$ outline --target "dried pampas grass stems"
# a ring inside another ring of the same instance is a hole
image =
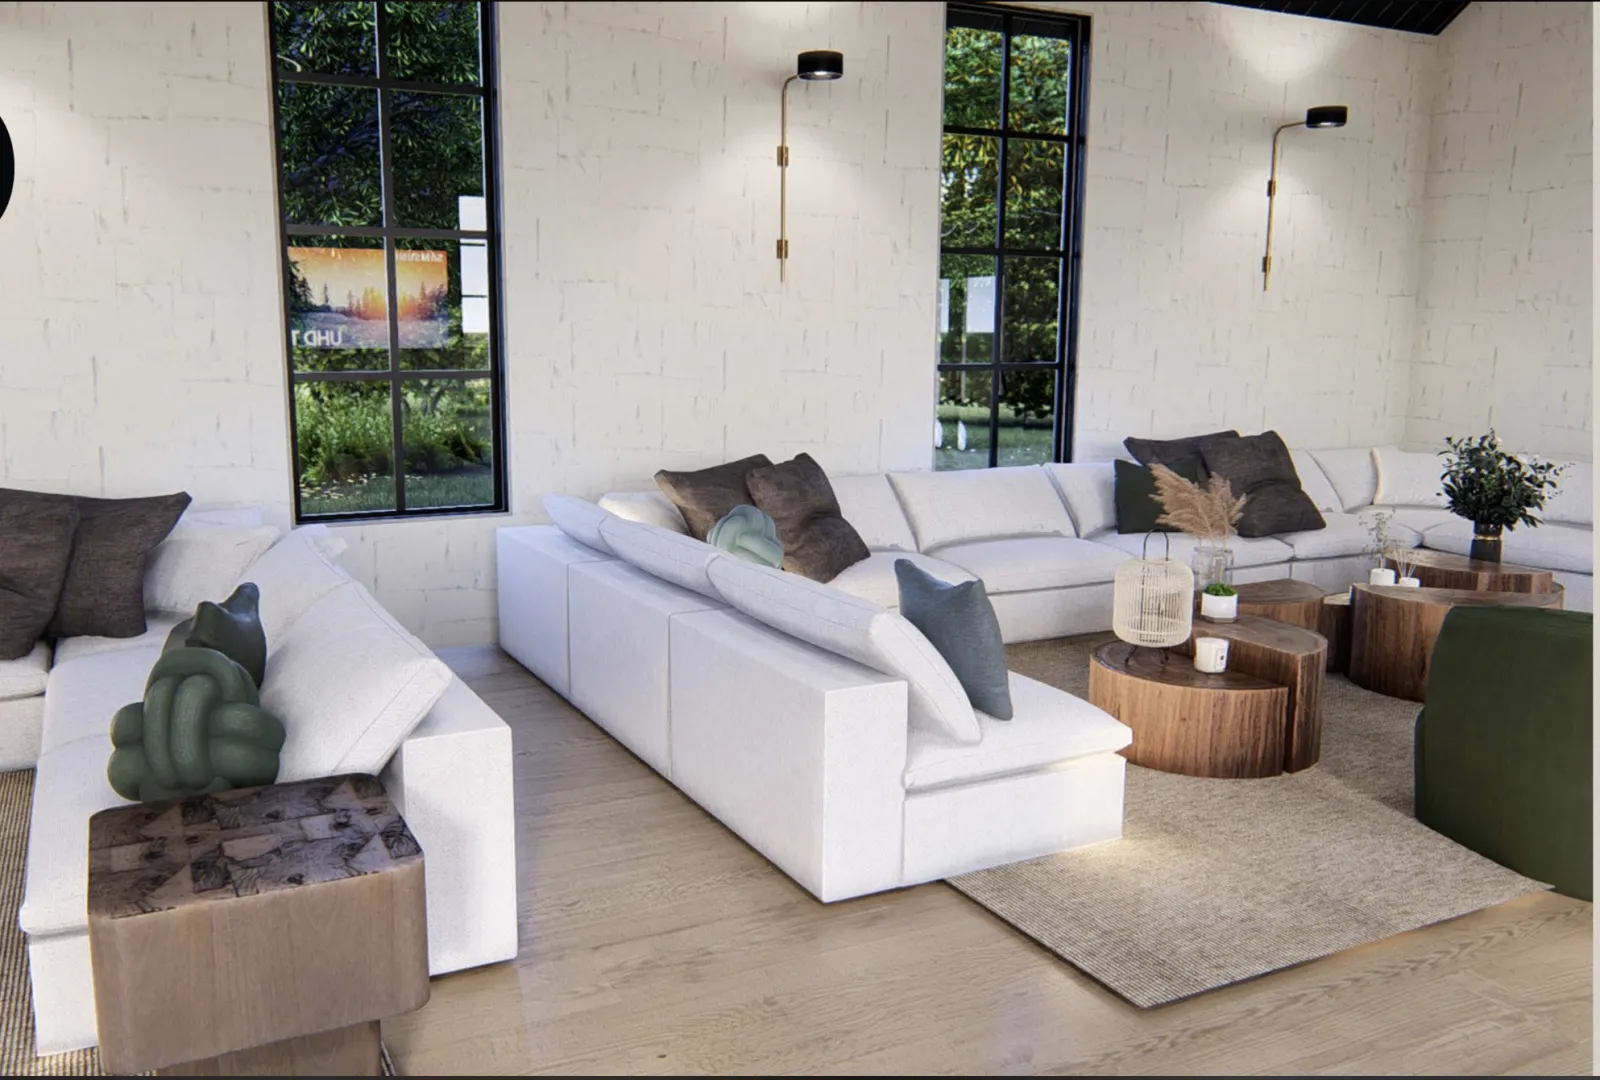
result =
[[[1150,466],[1157,490],[1154,499],[1164,508],[1157,523],[1167,525],[1211,543],[1223,543],[1233,535],[1246,501],[1246,496],[1234,497],[1227,480],[1213,473],[1204,487],[1183,478],[1164,465],[1154,464]]]

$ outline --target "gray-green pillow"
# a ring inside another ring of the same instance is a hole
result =
[[[1009,721],[1013,715],[1003,641],[997,617],[981,580],[952,584],[940,580],[903,557],[893,563],[899,587],[899,612],[923,634],[944,658],[966,692],[973,707],[996,719]]]
[[[169,635],[163,653],[182,648],[209,648],[221,653],[241,666],[259,689],[263,680],[267,649],[265,637],[259,614],[259,589],[253,582],[242,583],[221,605],[207,600],[198,606],[194,615],[178,624]]]
[[[780,568],[784,558],[784,550],[778,539],[776,525],[771,517],[757,508],[748,504],[736,506],[713,526],[706,536],[706,543],[744,560],[774,568]]]
[[[1178,531],[1171,526],[1158,524],[1157,520],[1163,512],[1150,466],[1118,459],[1114,463],[1114,497],[1118,534]],[[1199,484],[1203,478],[1203,466],[1198,458],[1182,458],[1163,464],[1183,478]]]

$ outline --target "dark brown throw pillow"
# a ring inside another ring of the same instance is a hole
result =
[[[78,518],[69,564],[47,636],[58,638],[78,636],[133,637],[144,633],[147,628],[144,609],[143,580],[147,555],[166,538],[189,503],[190,495],[181,492],[168,495],[127,499],[74,498]]]
[[[826,584],[848,567],[869,557],[870,550],[855,529],[842,516],[840,506],[825,472],[808,454],[802,453],[790,461],[751,470],[746,480],[755,506],[773,518],[784,554],[783,569]]]
[[[692,472],[657,471],[654,478],[661,490],[680,510],[691,535],[697,540],[704,540],[712,527],[736,505],[754,504],[745,479],[751,470],[773,464],[765,454],[757,454],[740,460]]]
[[[1197,459],[1204,463],[1200,448],[1203,443],[1208,440],[1230,437],[1237,438],[1239,432],[1230,429],[1205,435],[1165,440],[1146,439],[1133,437],[1125,438],[1124,445],[1137,462],[1146,466],[1158,463],[1172,467],[1174,463],[1186,459]],[[1204,466],[1199,481],[1206,479]]]
[[[1310,498],[1303,491],[1289,451],[1277,432],[1269,431],[1256,436],[1207,439],[1201,443],[1201,454],[1209,471],[1226,479],[1233,493],[1248,496],[1236,530],[1241,537],[1259,537],[1294,532],[1320,530],[1326,524]]]
[[[0,660],[13,660],[27,655],[44,634],[55,611],[67,570],[79,514],[73,498],[11,489],[0,489]]]

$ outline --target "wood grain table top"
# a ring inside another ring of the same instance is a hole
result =
[[[1539,608],[1560,607],[1564,598],[1564,586],[1557,585],[1548,593],[1509,592],[1466,589],[1394,586],[1377,586],[1357,582],[1352,588],[1389,601],[1446,606],[1468,605],[1475,606],[1521,606]]]
[[[1319,602],[1327,591],[1304,581],[1285,578],[1241,584],[1234,587],[1241,605],[1247,604],[1269,606],[1311,602]]]
[[[1140,648],[1120,641],[1106,644],[1095,651],[1092,658],[1095,662],[1119,674],[1168,686],[1192,689],[1237,692],[1279,690],[1278,684],[1233,670],[1212,674],[1200,672],[1195,668],[1191,657],[1161,649]]]
[[[119,918],[218,902],[235,897],[294,889],[395,869],[423,859],[421,849],[380,782],[370,775],[351,775],[182,797],[103,810],[89,820],[89,911],[96,916]]]

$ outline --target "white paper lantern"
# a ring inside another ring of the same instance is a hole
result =
[[[1194,574],[1188,566],[1169,557],[1149,559],[1147,535],[1145,557],[1124,562],[1117,569],[1114,582],[1113,630],[1120,639],[1137,647],[1168,648],[1182,643],[1189,638],[1192,627],[1194,596]]]

